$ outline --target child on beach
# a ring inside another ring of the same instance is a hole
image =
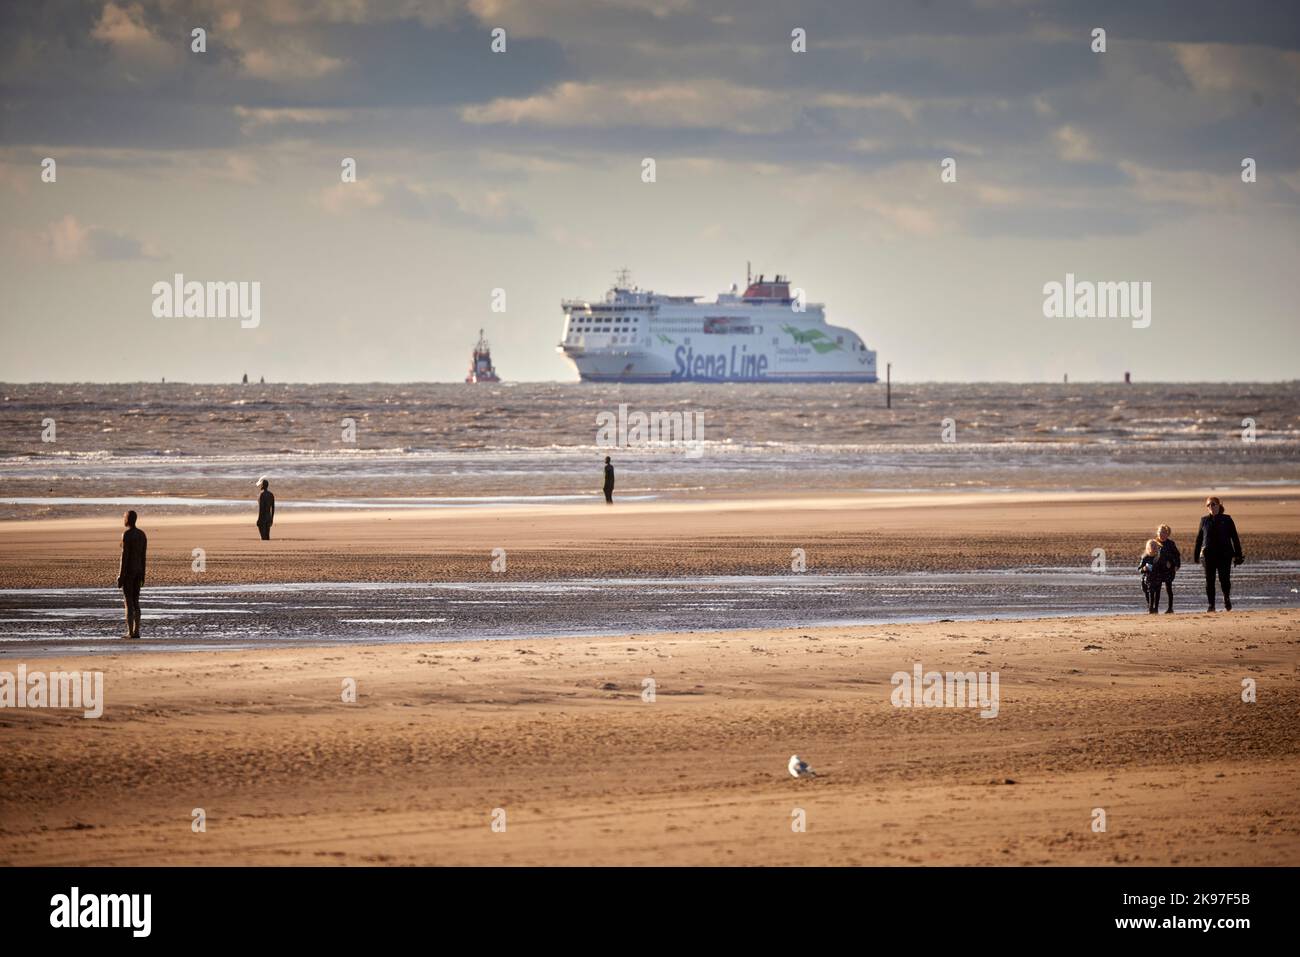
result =
[[[1160,585],[1157,568],[1160,547],[1160,543],[1155,539],[1151,539],[1146,542],[1146,547],[1138,566],[1141,577],[1142,588],[1145,596],[1149,613],[1156,613],[1159,601]]]
[[[1155,595],[1152,600],[1152,610],[1158,609],[1160,587],[1163,583],[1168,598],[1166,613],[1173,613],[1173,599],[1172,584],[1181,565],[1180,553],[1171,536],[1172,532],[1169,525],[1163,524],[1157,528],[1157,538],[1159,545],[1159,551],[1156,563],[1157,580],[1155,586]]]

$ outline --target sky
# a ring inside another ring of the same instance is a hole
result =
[[[0,381],[237,381],[461,381],[479,328],[487,330],[498,372],[508,380],[576,381],[560,354],[561,298],[602,296],[622,266],[646,289],[711,297],[753,272],[784,273],[837,324],[856,330],[899,380],[1086,380],[1294,380],[1300,328],[1300,4],[1275,2],[982,0],[794,3],[783,0],[114,0],[0,4]],[[1045,283],[1076,281],[1150,283],[1150,321],[1044,316]],[[155,315],[155,285],[185,280],[259,283],[260,322]],[[344,159],[356,160],[356,182],[343,182]],[[192,50],[194,28],[205,30],[205,51]]]

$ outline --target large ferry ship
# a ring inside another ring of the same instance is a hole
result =
[[[826,323],[823,303],[805,303],[793,297],[786,276],[748,278],[743,293],[734,285],[711,302],[700,302],[703,297],[665,295],[633,286],[624,269],[602,301],[563,300],[564,336],[557,349],[574,364],[582,381],[615,382],[733,381],[738,382],[876,382],[876,355],[855,332]]]

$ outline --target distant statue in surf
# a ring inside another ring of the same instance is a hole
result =
[[[121,541],[121,559],[116,584],[123,592],[127,629],[126,639],[138,639],[140,635],[140,593],[145,579],[147,540],[145,533],[136,527],[137,514],[133,509],[124,514],[125,529]]]
[[[269,481],[264,477],[258,480],[257,487],[261,490],[258,500],[258,514],[257,525],[262,540],[269,540],[271,528],[274,520],[275,502],[274,496],[269,489]]]
[[[614,468],[611,463],[611,458],[606,455],[604,469],[604,479],[603,490],[606,502],[612,504],[612,498],[615,482]]]

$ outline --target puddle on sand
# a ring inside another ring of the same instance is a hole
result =
[[[144,640],[123,642],[119,592],[105,588],[0,589],[0,655],[262,647],[283,643],[414,642],[587,634],[615,634],[832,624],[867,624],[910,620],[1056,617],[1069,615],[1137,613],[1143,606],[1138,578],[1126,571],[1097,574],[1079,568],[875,575],[805,575],[460,583],[310,583],[147,587],[142,597]],[[1300,562],[1269,562],[1243,566],[1234,573],[1234,600],[1241,609],[1300,606]],[[1182,575],[1175,587],[1177,607],[1184,612],[1203,611],[1204,593],[1200,575]]]

